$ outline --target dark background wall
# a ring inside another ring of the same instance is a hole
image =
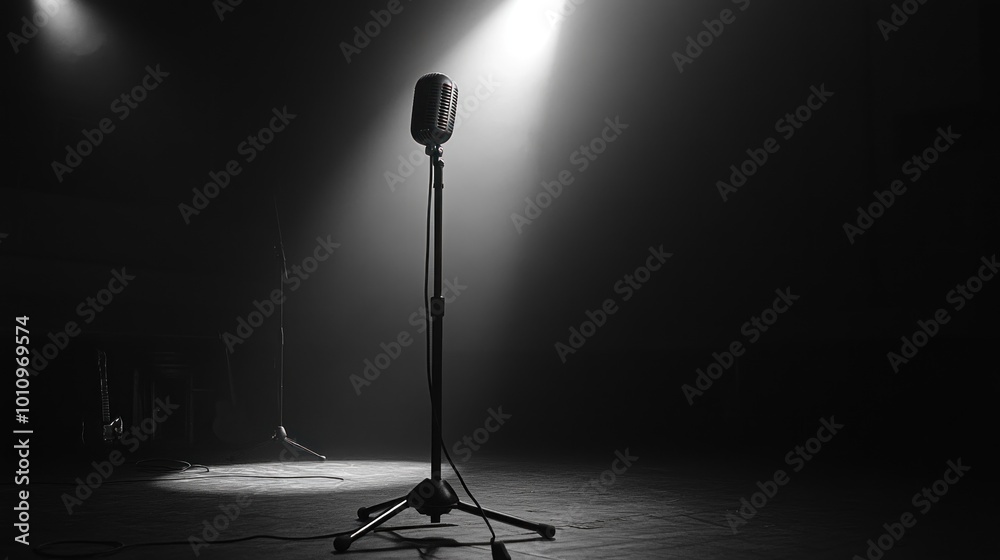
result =
[[[845,423],[841,459],[929,460],[982,447],[996,393],[997,287],[990,282],[960,311],[945,296],[996,252],[996,40],[989,30],[999,14],[991,2],[926,2],[886,42],[876,23],[892,16],[891,2],[763,2],[662,2],[635,1],[584,3],[561,22],[543,88],[526,87],[513,67],[446,146],[445,274],[466,287],[448,310],[445,348],[446,442],[481,427],[492,406],[512,417],[482,452],[601,455],[626,446],[647,457],[680,450],[788,449],[814,433],[822,416]],[[230,393],[221,340],[277,285],[274,203],[280,210],[288,262],[301,264],[322,237],[341,244],[290,296],[285,307],[285,424],[294,435],[333,456],[421,452],[428,444],[422,342],[411,316],[421,304],[427,163],[392,189],[385,178],[416,146],[407,135],[413,81],[428,70],[455,76],[465,99],[475,95],[477,79],[509,44],[450,57],[502,3],[409,2],[350,63],[341,47],[383,2],[242,4],[220,20],[210,3],[113,3],[85,6],[102,34],[91,54],[66,55],[39,37],[7,53],[6,153],[0,204],[0,260],[6,314],[29,314],[36,350],[77,315],[76,306],[108,284],[112,269],[125,268],[137,278],[32,380],[34,418],[54,435],[43,443],[53,454],[92,403],[92,345],[108,347],[118,403],[129,401],[133,370],[148,371],[151,352],[167,349],[188,356],[199,388],[197,443],[212,446],[214,403]],[[267,437],[276,421],[277,316],[272,316],[230,355],[234,391],[244,420],[227,445]],[[238,144],[285,106],[296,118],[204,211],[185,222],[177,207],[236,155]],[[141,81],[149,64],[170,74],[74,171],[57,180],[50,164],[111,112],[111,101]],[[681,389],[735,340],[748,341],[740,327],[786,288],[801,298],[707,390],[690,404]],[[952,320],[896,373],[886,357],[941,307]],[[909,187],[853,244],[842,226],[899,178]],[[715,185],[772,136],[781,148],[725,202]],[[418,338],[359,396],[350,381],[403,330]],[[564,364],[555,347],[610,297],[620,308]],[[727,7],[737,18],[680,73],[672,56]],[[566,168],[576,179],[520,233],[510,219]],[[660,245],[673,256],[626,302],[614,287]],[[932,144],[941,126],[961,136],[915,183],[900,168]],[[629,126],[584,172],[570,157],[616,117]],[[790,139],[775,131],[775,122],[807,101],[813,86],[834,93]],[[5,6],[5,26],[16,33],[35,6],[20,1]]]

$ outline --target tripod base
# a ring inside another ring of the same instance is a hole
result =
[[[432,523],[439,523],[442,515],[450,513],[454,509],[480,517],[480,508],[461,501],[447,481],[439,480],[425,479],[405,496],[367,507],[363,507],[358,510],[358,519],[371,521],[350,535],[345,535],[335,538],[334,547],[337,552],[347,551],[353,543],[411,506],[420,514],[430,516]],[[553,539],[556,531],[554,526],[529,521],[489,509],[483,508],[482,513],[489,519],[535,532],[547,539]],[[505,556],[506,551],[502,543],[493,541],[492,545],[494,558]],[[371,519],[371,515],[378,513],[376,519]]]

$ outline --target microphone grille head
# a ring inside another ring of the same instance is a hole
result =
[[[416,141],[425,146],[441,145],[448,141],[453,134],[457,113],[458,89],[455,83],[445,74],[437,73],[429,73],[418,79],[415,88],[411,122],[411,134]]]

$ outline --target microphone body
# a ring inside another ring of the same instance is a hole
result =
[[[439,73],[431,73],[423,76],[417,81],[414,91],[414,99],[411,118],[411,135],[417,143],[429,147],[442,145],[450,139],[453,134],[457,112],[458,98],[458,87],[447,75]]]

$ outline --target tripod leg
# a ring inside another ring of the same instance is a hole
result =
[[[338,536],[334,540],[334,546],[336,551],[341,552],[346,551],[351,545],[355,541],[359,539],[390,519],[408,507],[408,503],[405,498],[398,503],[361,528],[349,535]]]
[[[373,513],[378,513],[384,511],[391,506],[397,504],[401,501],[407,500],[406,496],[394,499],[393,499],[368,507],[361,507],[358,511],[358,520],[370,520]]]
[[[284,437],[283,442],[284,445],[293,447],[293,451],[296,449],[304,452],[320,460],[326,461],[326,457],[319,454],[309,449],[302,445],[287,437]]]
[[[546,524],[532,522],[489,509],[483,507],[482,512],[487,518],[524,529],[534,531],[546,539],[553,539],[556,531],[554,526]],[[459,501],[454,508],[476,516],[480,516],[479,508],[475,506]]]

